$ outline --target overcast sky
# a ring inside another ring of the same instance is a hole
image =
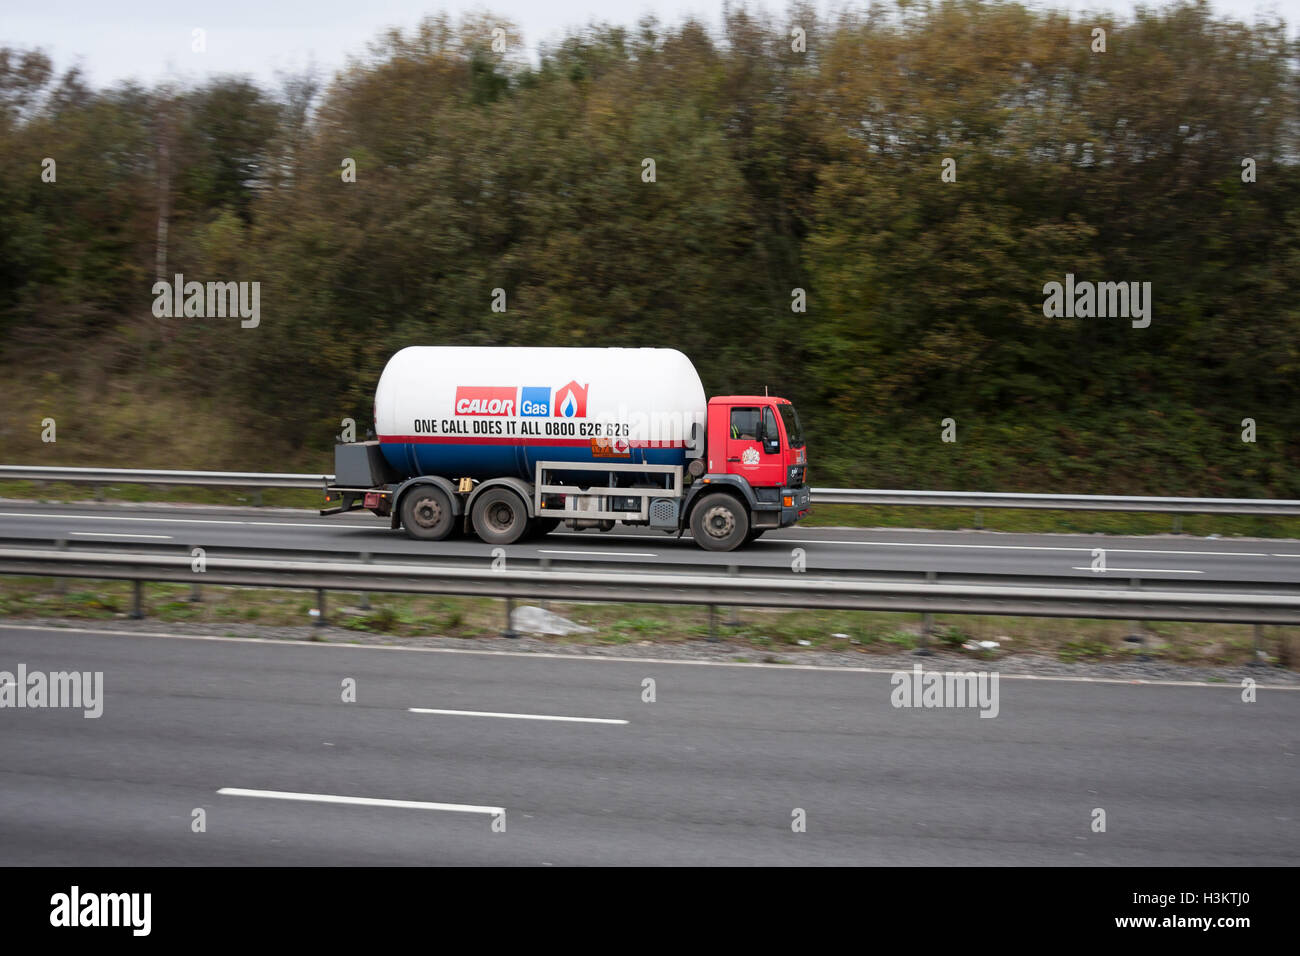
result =
[[[594,19],[631,26],[651,12],[663,23],[677,23],[690,13],[713,26],[719,22],[722,0],[493,0],[489,3],[439,0],[215,0],[208,2],[165,0],[0,0],[0,45],[43,48],[61,70],[79,64],[95,86],[133,77],[150,83],[160,79],[195,80],[221,73],[248,74],[265,83],[274,83],[277,71],[297,72],[313,66],[327,79],[352,54],[363,54],[367,43],[390,25],[409,29],[425,15],[442,10],[452,14],[489,10],[520,25],[533,60],[539,45],[561,39],[567,27],[578,27]],[[1283,17],[1293,37],[1300,21],[1300,0],[1211,0],[1216,12],[1252,23],[1258,15]],[[1127,15],[1134,9],[1134,0],[1098,0],[1094,2],[1030,0],[1029,6],[1048,6],[1076,13],[1101,8]],[[200,54],[191,51],[192,30],[205,29],[207,52]],[[816,0],[823,12],[845,6],[844,0]],[[784,12],[787,4],[783,0],[760,5],[773,13]]]

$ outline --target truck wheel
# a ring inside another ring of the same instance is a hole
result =
[[[751,529],[746,536],[746,543],[749,543],[759,538],[767,529]]]
[[[529,519],[526,506],[519,496],[506,487],[496,487],[483,492],[475,501],[472,517],[473,530],[485,543],[502,545],[515,543],[523,537],[529,527]]]
[[[432,485],[420,485],[407,492],[403,497],[401,505],[401,523],[412,537],[424,540],[443,540],[450,535],[455,525],[455,518],[450,501],[444,491]]]
[[[746,510],[742,504],[729,494],[719,492],[707,495],[692,511],[690,523],[693,536],[699,546],[712,551],[731,551],[745,542],[749,529],[749,520]]]

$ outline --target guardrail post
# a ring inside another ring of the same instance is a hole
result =
[[[326,616],[327,610],[325,589],[317,589],[317,605],[318,615],[314,626],[321,627],[326,626]]]
[[[717,642],[718,640],[716,629],[716,615],[717,609],[715,605],[709,604],[708,609],[709,632],[707,640],[711,642]]]
[[[198,582],[197,576],[192,583],[190,595],[188,599],[190,603],[198,603],[202,602],[202,597],[201,586]],[[196,550],[199,550],[197,546],[191,546],[186,549],[192,556]]]
[[[976,509],[974,513],[974,528],[977,530],[983,530],[982,513],[982,509]]]
[[[541,571],[545,572],[550,570],[551,566],[551,559],[548,557],[542,557],[540,560],[539,567]],[[541,607],[546,610],[550,611],[551,602],[548,600],[543,600],[539,602]]]
[[[505,628],[501,636],[508,639],[519,639],[521,635],[512,628],[512,620],[514,605],[513,598],[507,597],[505,600],[505,611],[506,615]]]
[[[140,620],[144,618],[142,593],[142,581],[137,579],[132,582],[133,586],[133,596],[132,609],[129,616],[133,620]]]
[[[263,507],[262,489],[255,489],[253,496],[253,507]]]
[[[743,626],[743,622],[738,618],[738,606],[731,606],[730,618],[724,623],[728,627],[736,628]],[[739,577],[739,567],[734,564],[728,566],[728,576],[735,577]]]
[[[372,609],[368,593],[364,591],[360,593],[360,609],[368,611]],[[362,563],[369,564],[373,563],[373,559],[371,553],[363,552],[361,556]]]
[[[933,613],[929,612],[923,612],[921,633],[918,646],[913,653],[917,656],[933,656],[933,651],[929,648],[930,638],[934,625]],[[929,571],[926,574],[926,583],[937,583],[937,572]]]
[[[98,502],[102,502],[104,498],[103,486],[97,483],[93,485],[94,499]]]
[[[66,595],[68,588],[68,579],[65,577],[58,577],[55,581],[55,593],[60,596]],[[68,541],[65,539],[59,539],[56,544],[57,549],[63,551],[68,550]]]
[[[1182,534],[1182,515],[1177,513],[1173,514],[1172,533],[1175,534]]]
[[[1136,644],[1140,647],[1144,646],[1144,635],[1142,629],[1142,622],[1138,621],[1130,621],[1130,633],[1123,639],[1127,643]],[[1130,588],[1136,590],[1140,590],[1141,586],[1141,581],[1137,578],[1130,578]],[[1137,659],[1140,661],[1146,661],[1150,659],[1145,653],[1140,653]]]
[[[1263,626],[1257,623],[1253,625],[1253,642],[1252,659],[1247,666],[1265,666],[1265,657],[1262,647],[1262,638]]]

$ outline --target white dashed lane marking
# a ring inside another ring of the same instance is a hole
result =
[[[497,815],[506,812],[500,807],[362,797],[235,788],[221,788],[216,793],[226,796],[238,796],[270,799],[408,809],[416,809]]]
[[[410,712],[419,714],[461,716],[486,717],[548,721],[624,725],[628,724],[628,720],[603,718],[558,716],[496,712],[484,712],[411,707]]]

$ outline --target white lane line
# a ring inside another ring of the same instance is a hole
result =
[[[1140,573],[1183,574],[1203,574],[1205,571],[1195,570],[1171,569],[1148,569],[1114,568],[1097,569],[1089,566],[1075,566],[1073,570],[1086,571],[1092,571],[1097,574],[1110,573]]]
[[[103,537],[126,538],[167,539],[172,539],[172,535],[139,534],[100,532],[69,532],[70,536],[84,536]]]
[[[969,544],[954,543],[826,540],[777,538],[771,540],[791,543],[812,544],[833,544],[880,547],[937,548],[980,550],[1032,551],[1049,551],[1089,553],[1096,548],[1053,546]],[[1276,556],[1265,553],[1226,551],[1194,551],[1163,549],[1141,549],[1119,548],[1100,544],[1096,546],[1112,553],[1203,556],[1258,557]]]
[[[551,721],[625,725],[629,723],[627,720],[602,718],[541,715],[495,712],[484,712],[411,707],[409,711],[413,713],[424,714],[462,716],[489,717]]]
[[[68,520],[133,521],[140,522],[165,523],[206,524],[242,526],[287,527],[295,528],[326,529],[331,527],[367,530],[388,530],[384,525],[365,525],[330,524],[326,522],[290,522],[246,521],[230,519],[210,519],[126,516],[84,515],[29,513],[0,513],[0,517],[17,518],[46,518]]]
[[[496,815],[504,813],[504,808],[485,806],[361,797],[235,788],[221,788],[216,792],[221,795],[326,803],[410,809],[419,809]]]
[[[572,661],[602,664],[648,664],[839,673],[896,674],[898,667],[879,667],[703,660],[687,660],[675,658],[602,656],[533,651],[512,651],[462,648],[414,647],[382,644],[364,645],[291,639],[275,639],[145,631],[133,631],[23,624],[13,620],[0,620],[0,632],[36,632],[50,634],[80,634],[100,638],[149,638],[257,645],[264,647],[281,645],[295,647],[352,651],[380,651]],[[1231,683],[1215,681],[1180,681],[1159,679],[1017,674],[1001,672],[1000,680],[1032,680],[1049,682],[1220,688],[1233,687]],[[1300,684],[1257,684],[1261,689],[1300,691]]]
[[[538,552],[542,554],[573,555],[608,557],[649,557],[654,558],[660,556],[656,553],[640,552],[608,551],[551,550],[542,549]]]
[[[1300,558],[1300,553],[1275,553],[1269,556],[1276,557]]]

